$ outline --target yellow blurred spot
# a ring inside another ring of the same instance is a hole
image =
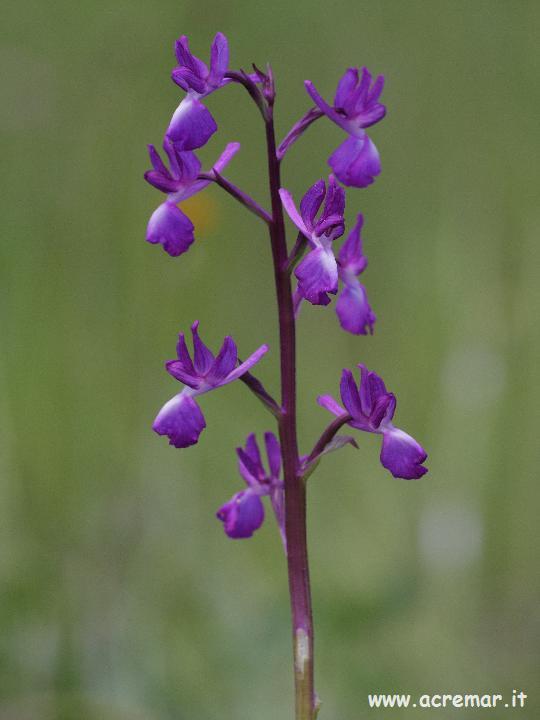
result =
[[[216,223],[218,212],[217,203],[206,193],[200,193],[182,202],[179,207],[191,220],[195,226],[199,238],[207,231],[212,229]]]

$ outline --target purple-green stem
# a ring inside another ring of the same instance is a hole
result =
[[[279,409],[257,379],[251,376],[245,379],[246,384],[277,418],[284,470],[285,502],[285,532],[292,625],[295,689],[295,720],[315,720],[318,708],[314,685],[314,640],[307,544],[306,509],[306,486],[298,453],[296,407],[296,351],[295,320],[291,282],[291,273],[305,249],[305,241],[299,237],[290,255],[287,246],[283,211],[279,190],[281,186],[280,163],[287,150],[322,113],[313,108],[294,126],[278,149],[276,143],[273,116],[275,88],[271,69],[268,65],[266,75],[253,66],[262,83],[262,92],[245,72],[228,72],[225,76],[244,86],[259,109],[265,124],[268,164],[269,187],[271,200],[271,216],[248,196],[216,173],[208,174],[208,179],[213,179],[238,200],[267,223],[270,235],[278,311],[280,346],[281,402]],[[339,428],[333,423],[330,433],[326,430],[312,452],[311,457],[328,435],[331,439]]]
[[[296,720],[313,720],[316,712],[314,687],[313,636],[313,625],[308,560],[306,518],[306,487],[300,472],[297,438],[296,403],[296,352],[295,323],[283,211],[279,192],[280,186],[280,161],[277,157],[272,105],[269,104],[265,119],[268,162],[269,185],[272,210],[272,220],[269,226],[274,270],[279,322],[281,381],[281,416],[279,422],[279,433],[283,459],[285,488],[285,527],[290,598],[291,605],[294,663]]]

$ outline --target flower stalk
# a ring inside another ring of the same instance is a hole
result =
[[[279,432],[284,468],[285,496],[285,529],[289,586],[292,621],[294,663],[296,720],[313,720],[315,711],[314,672],[313,652],[314,648],[312,610],[308,558],[306,516],[306,486],[299,472],[296,407],[296,331],[290,274],[288,270],[288,256],[283,211],[279,191],[281,187],[280,174],[280,162],[277,156],[273,116],[273,105],[269,105],[269,113],[265,121],[269,184],[272,212],[270,232],[279,322],[282,414],[279,424]]]

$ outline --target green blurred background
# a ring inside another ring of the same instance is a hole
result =
[[[273,348],[257,371],[269,388],[277,388],[276,325],[268,243],[263,226],[215,186],[190,203],[199,236],[188,254],[176,260],[144,242],[145,224],[161,196],[143,182],[147,142],[158,143],[182,92],[169,81],[173,40],[184,32],[203,59],[218,28],[230,37],[232,67],[272,61],[278,84],[277,122],[280,137],[309,105],[302,83],[308,77],[328,97],[345,67],[356,63],[386,74],[388,117],[371,132],[382,156],[383,174],[371,188],[348,193],[348,219],[365,212],[366,285],[378,320],[374,337],[358,338],[341,332],[332,309],[305,307],[299,326],[300,434],[305,452],[329,418],[313,401],[318,392],[337,392],[340,370],[361,361],[381,373],[398,397],[397,421],[428,448],[430,473],[418,483],[396,481],[378,464],[378,437],[359,436],[360,452],[349,448],[328,458],[311,482],[309,521],[321,719],[415,718],[415,710],[369,711],[367,692],[529,692],[529,705],[519,716],[534,719],[539,660],[538,489],[539,228],[539,3],[522,0],[334,2],[194,2],[98,0],[9,3],[0,53],[4,75],[0,119],[4,156],[0,389],[0,579],[0,720],[188,720],[290,718],[292,702],[289,621],[285,566],[277,533],[271,521],[249,542],[229,542],[213,512],[240,486],[233,449],[251,432],[270,428],[264,409],[237,383],[201,401],[209,425],[197,447],[178,452],[150,431],[154,414],[178,388],[162,367],[174,353],[176,333],[198,318],[211,348],[231,332],[244,356],[266,340]],[[207,101],[221,128],[201,155],[210,163],[230,139],[243,145],[226,174],[267,203],[260,118],[240,87],[229,87]],[[284,162],[284,184],[297,195],[328,171],[325,158],[343,138],[339,128],[320,120]],[[439,710],[434,717],[455,717],[459,710]],[[490,718],[506,718],[509,711],[491,711]]]

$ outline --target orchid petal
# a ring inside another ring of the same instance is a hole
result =
[[[227,336],[224,340],[223,344],[210,369],[209,370],[206,378],[207,382],[215,386],[219,386],[221,382],[233,369],[236,365],[237,361],[237,346],[231,337]]]
[[[292,221],[301,232],[309,239],[311,239],[310,233],[297,209],[291,194],[288,190],[281,188],[279,192],[283,206]]]
[[[383,433],[383,441],[380,458],[382,465],[391,472],[394,477],[405,479],[418,479],[424,475],[428,470],[423,464],[427,458],[427,454],[421,445],[413,438],[402,430],[391,427]]]
[[[198,405],[193,398],[184,391],[167,402],[159,412],[153,424],[153,429],[157,434],[167,436],[170,444],[178,448],[184,448],[196,444],[202,431],[206,426],[204,417]]]
[[[192,337],[194,349],[194,367],[198,374],[202,377],[206,375],[209,371],[214,362],[214,355],[205,344],[201,340],[198,333],[199,321],[195,321],[191,327]]]
[[[362,415],[362,410],[359,393],[351,371],[347,369],[343,369],[340,385],[340,392],[342,401],[346,409],[353,418]]]
[[[313,304],[327,304],[324,300],[327,299],[325,293],[333,293],[337,292],[338,273],[336,261],[331,248],[320,248],[312,249],[295,270],[295,275],[299,282],[299,288],[304,298]],[[323,303],[321,303],[321,296],[324,297]]]
[[[227,72],[229,63],[229,50],[227,38],[223,33],[218,32],[214,38],[211,46],[210,63],[210,70],[208,78],[209,83],[214,86],[219,86],[225,73]]]
[[[237,142],[232,142],[227,145],[222,153],[218,159],[214,164],[213,169],[218,172],[221,173],[223,169],[227,166],[234,156],[240,149],[241,145]]]
[[[344,415],[346,411],[332,396],[328,395],[322,395],[317,397],[317,403],[322,407],[326,409],[332,413],[337,416]]]
[[[194,240],[194,226],[187,216],[175,205],[169,202],[165,202],[158,207],[151,216],[147,227],[146,240],[153,244],[161,244],[167,253],[173,257],[177,257],[188,250]]]
[[[247,454],[255,464],[258,469],[258,473],[260,476],[264,476],[264,471],[262,463],[262,460],[256,437],[254,433],[250,433],[246,440],[246,446],[245,450]]]
[[[217,130],[217,124],[207,108],[198,100],[188,95],[180,104],[173,115],[167,133],[168,137],[180,151],[192,150],[203,146]]]
[[[372,334],[376,317],[372,310],[368,300],[366,291],[364,287],[358,280],[354,279],[354,281],[348,282],[339,294],[336,305],[336,312],[338,316],[341,327],[345,330],[353,334],[361,335]]]
[[[227,384],[239,378],[256,364],[269,349],[267,345],[265,343],[259,348],[227,376],[221,384]]]
[[[326,193],[326,186],[324,180],[321,179],[308,189],[301,201],[300,206],[300,214],[305,226],[311,229],[314,227],[316,215],[320,208]]]
[[[366,187],[374,182],[374,178],[380,174],[381,166],[379,154],[375,145],[367,135],[364,134],[360,137],[350,137],[341,144],[331,155],[328,162],[337,178],[346,186],[359,188]]]
[[[334,106],[337,108],[344,108],[346,103],[347,99],[357,85],[359,80],[357,68],[348,68],[347,70],[341,78],[338,83],[334,101]]]
[[[223,522],[225,532],[230,538],[237,539],[242,539],[251,537],[256,530],[261,526],[264,520],[264,507],[260,498],[252,491],[248,489],[240,492],[233,496],[230,501],[221,507],[215,515]]]
[[[271,478],[278,478],[280,473],[281,463],[281,451],[279,442],[272,432],[266,432],[264,435],[266,450],[268,458],[270,472]]]

